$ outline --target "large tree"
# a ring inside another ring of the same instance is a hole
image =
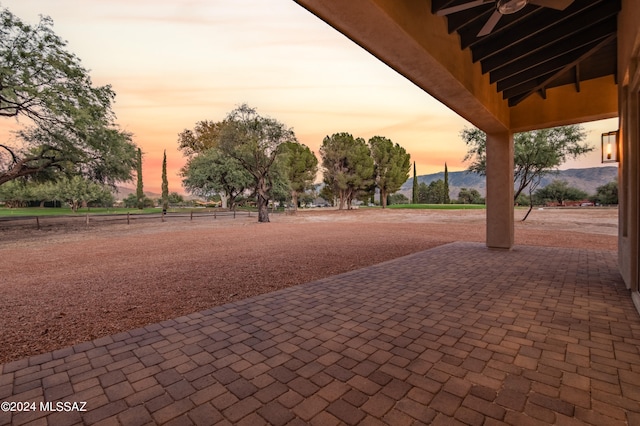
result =
[[[378,136],[374,136],[368,141],[375,168],[375,182],[380,192],[381,205],[385,209],[387,200],[387,195],[396,192],[408,179],[411,166],[410,155],[397,143],[394,145],[392,141],[384,137]]]
[[[209,198],[216,194],[220,195],[223,208],[235,209],[237,202],[244,192],[252,186],[253,178],[242,166],[237,160],[224,154],[217,148],[211,148],[190,158],[181,171],[183,179],[183,184],[188,191],[202,197]]]
[[[418,187],[418,195],[416,203],[421,204],[442,204],[447,203],[446,191],[446,187],[444,182],[442,179],[438,179],[429,183],[428,186],[425,182],[421,182]]]
[[[565,201],[578,201],[587,199],[588,195],[586,192],[574,187],[570,187],[568,182],[563,180],[554,180],[544,187],[537,190],[534,195],[534,199],[540,204],[543,204],[547,202],[552,202],[557,203],[560,205],[564,205]]]
[[[601,186],[596,188],[596,193],[594,197],[594,201],[600,204],[607,205],[618,205],[618,181],[613,181]]]
[[[220,131],[225,122],[216,122],[205,120],[196,123],[194,130],[186,129],[178,135],[178,146],[185,156],[191,157],[204,152],[212,148],[217,148],[219,144]]]
[[[293,142],[288,142],[283,145],[284,159],[283,166],[289,186],[294,212],[297,211],[298,203],[298,195],[312,188],[318,169],[318,161],[314,153],[305,145]]]
[[[528,188],[531,194],[539,184],[542,177],[552,172],[569,159],[573,159],[593,150],[588,144],[582,143],[586,137],[586,131],[579,125],[567,126],[538,130],[514,134],[514,202],[521,192]],[[482,175],[486,173],[486,134],[477,128],[465,128],[461,133],[461,137],[467,145],[468,151],[464,159],[471,162],[468,170]]]
[[[254,177],[240,161],[220,147],[222,131],[229,132],[233,124],[227,119],[217,122],[206,120],[197,122],[194,129],[186,129],[178,135],[178,142],[179,148],[188,159],[187,165],[182,169],[183,184],[191,193],[208,198],[219,194],[222,203],[222,207],[234,209],[246,191],[250,189],[257,194],[254,182]],[[283,160],[274,162],[270,172],[271,183],[270,198],[277,192],[280,198],[285,197],[289,192],[286,181],[283,155],[277,155]]]
[[[374,163],[370,153],[370,149],[362,138],[354,138],[350,133],[337,133],[324,138],[320,151],[324,173],[324,184],[331,186],[332,191],[339,200],[339,209],[350,208],[352,200],[357,197],[360,191],[369,191],[374,181]]]
[[[182,169],[183,184],[188,191],[195,195],[209,199],[216,195],[220,196],[222,208],[228,208],[235,209],[237,202],[245,191],[250,187],[251,177],[238,161],[222,154],[219,148],[220,131],[224,123],[207,120],[197,121],[194,129],[186,129],[178,135],[178,147],[187,158],[187,163]]]
[[[101,204],[113,204],[113,196],[109,188],[85,179],[79,176],[75,176],[60,181],[53,184],[56,191],[56,199],[61,199],[68,203],[74,212],[85,204],[87,205],[94,202]]]
[[[483,204],[484,200],[478,190],[473,188],[469,189],[465,188],[461,188],[458,194],[458,202],[465,204]]]
[[[276,161],[283,151],[281,145],[287,142],[297,142],[294,131],[277,120],[259,115],[255,109],[243,104],[229,113],[220,129],[219,142],[219,147],[223,154],[237,160],[254,179],[254,188],[258,205],[258,222],[269,222],[268,204],[276,177],[275,168]]]
[[[0,185],[18,178],[52,179],[64,175],[82,175],[92,180],[113,184],[117,182],[130,180],[135,163],[135,146],[131,140],[131,135],[118,129],[115,125],[111,104],[115,96],[110,86],[94,87],[87,70],[82,67],[78,58],[66,50],[66,43],[54,33],[52,19],[43,16],[37,25],[33,26],[23,22],[7,9],[0,9],[0,117],[22,119],[26,121],[11,141],[0,141]]]

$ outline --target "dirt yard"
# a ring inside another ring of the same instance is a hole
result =
[[[318,209],[300,212],[296,216],[274,215],[270,224],[258,224],[255,217],[224,220],[172,221],[128,225],[113,224],[86,229],[0,231],[0,286],[2,319],[0,325],[0,363],[6,362],[168,319],[248,297],[367,266],[453,241],[485,241],[485,210],[425,210],[421,211],[377,210],[341,211]],[[588,248],[599,250],[617,250],[617,209],[535,209],[525,223],[519,222],[526,210],[516,210],[516,244]]]

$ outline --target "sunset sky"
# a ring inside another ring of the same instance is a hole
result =
[[[385,136],[404,147],[416,162],[418,175],[442,171],[446,161],[450,171],[464,170],[465,145],[458,135],[467,122],[326,24],[290,0],[0,0],[0,6],[7,8],[23,20],[35,24],[40,14],[53,17],[55,32],[68,42],[68,49],[79,57],[96,85],[111,84],[117,96],[114,107],[119,127],[134,134],[134,141],[144,152],[143,172],[145,191],[160,192],[162,151],[167,150],[170,191],[183,192],[179,171],[185,161],[177,147],[177,135],[201,120],[223,120],[228,112],[244,102],[258,109],[259,113],[276,119],[293,128],[300,142],[308,146],[317,154],[324,136],[344,131],[366,139],[376,135]],[[589,134],[588,141],[599,149],[600,133],[617,129],[617,119],[585,124]],[[600,166],[597,151],[562,168]],[[5,137],[13,121],[4,119],[0,128],[0,137]]]

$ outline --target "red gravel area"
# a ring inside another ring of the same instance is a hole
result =
[[[0,363],[6,362],[183,315],[248,297],[360,268],[453,241],[485,241],[484,210],[430,211],[365,210],[344,212],[315,210],[292,216],[274,215],[270,224],[257,224],[255,217],[213,221],[207,220],[125,225],[106,225],[86,230],[16,231],[0,233],[0,284],[2,315],[0,330]],[[592,210],[534,211],[526,223],[516,223],[516,244],[522,244],[616,250],[617,210]]]

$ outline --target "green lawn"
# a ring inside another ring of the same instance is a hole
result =
[[[465,204],[394,204],[386,207],[392,209],[438,209],[442,210],[473,209],[484,209],[487,207],[485,205]]]

